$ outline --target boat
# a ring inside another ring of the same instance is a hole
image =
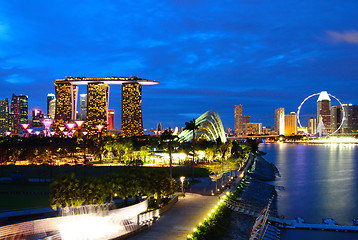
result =
[[[333,225],[337,225],[336,221],[334,219],[330,218],[323,218],[322,221],[324,224]]]

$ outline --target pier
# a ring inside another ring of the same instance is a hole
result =
[[[319,224],[305,223],[304,221],[292,220],[284,219],[270,216],[266,219],[272,223],[276,223],[278,228],[287,229],[295,229],[318,230],[330,231],[345,232],[358,232],[358,225],[349,225],[327,224],[323,224],[325,223]],[[228,207],[233,211],[239,212],[251,216],[258,217],[258,216],[262,209],[259,209],[246,203],[237,202],[226,200],[225,201]]]

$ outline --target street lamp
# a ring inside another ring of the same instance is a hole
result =
[[[181,185],[181,190],[184,195],[185,195],[184,192],[184,186],[185,176],[181,176],[183,177],[180,177]]]

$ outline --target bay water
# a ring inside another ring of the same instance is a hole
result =
[[[262,157],[277,166],[281,176],[271,183],[278,186],[278,213],[288,219],[293,219],[299,216],[303,218],[307,223],[322,223],[322,218],[333,218],[339,225],[353,225],[353,219],[358,217],[358,145],[332,144],[323,145],[319,144],[295,144],[282,143],[278,144],[260,144],[259,150],[268,153]],[[281,239],[286,240],[290,240],[303,239],[307,240],[314,239],[325,239],[329,240],[338,239],[358,239],[358,233],[333,232],[329,231],[309,230],[281,230]]]

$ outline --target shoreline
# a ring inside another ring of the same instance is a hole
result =
[[[249,179],[246,187],[237,199],[237,202],[248,204],[260,209],[263,209],[271,198],[273,199],[270,209],[270,215],[273,216],[278,217],[277,200],[277,192],[274,186],[266,182],[275,180],[276,176],[280,176],[275,165],[267,161],[262,157],[263,153],[257,153],[254,158],[253,168],[251,172],[248,173]],[[251,231],[256,219],[256,217],[249,216],[239,212],[232,212],[230,225],[227,230],[226,233],[220,240],[232,239],[245,240],[249,239]]]

